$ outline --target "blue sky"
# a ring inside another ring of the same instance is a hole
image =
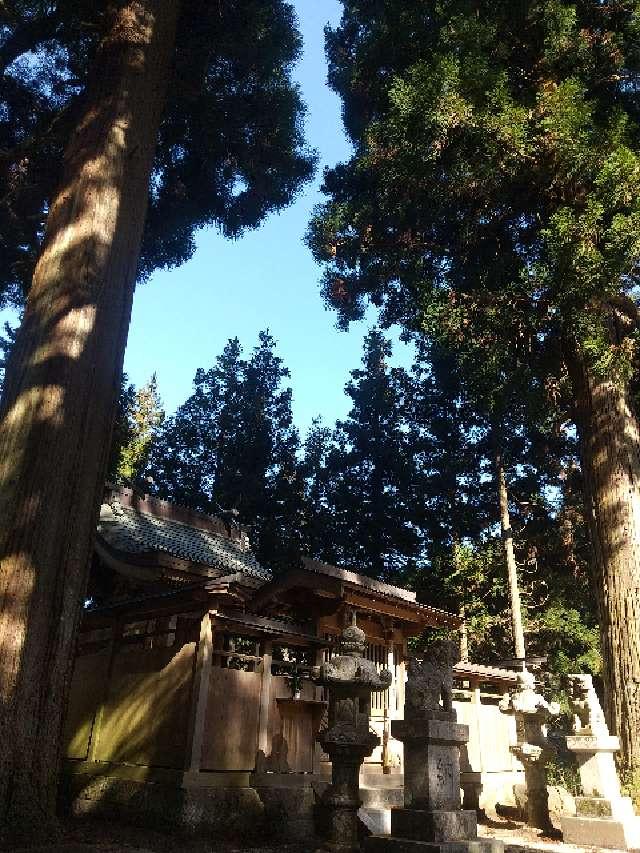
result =
[[[124,368],[135,385],[143,384],[155,370],[166,411],[171,411],[188,396],[196,368],[210,366],[229,337],[237,336],[247,351],[255,345],[259,331],[267,327],[278,341],[278,351],[291,372],[294,419],[304,434],[313,417],[320,413],[327,424],[347,414],[349,401],[342,392],[350,370],[359,365],[363,337],[376,318],[372,311],[367,322],[353,325],[347,333],[335,329],[335,315],[324,307],[319,290],[320,273],[302,239],[313,207],[319,200],[322,169],[348,157],[351,149],[343,131],[338,97],[327,87],[323,27],[339,21],[341,5],[333,0],[298,0],[296,7],[304,42],[304,54],[295,71],[308,107],[307,140],[320,155],[320,165],[314,182],[306,186],[294,204],[278,215],[272,215],[260,228],[235,241],[226,240],[212,228],[199,233],[195,257],[179,269],[156,273],[149,282],[137,289]],[[396,343],[397,358],[407,360],[407,349]]]
[[[342,5],[336,0],[296,0],[295,5],[304,42],[304,53],[295,71],[308,111],[306,126],[308,144],[319,152],[320,164],[314,181],[305,187],[294,204],[278,215],[271,215],[260,228],[232,242],[210,228],[199,233],[195,257],[178,269],[158,272],[136,290],[124,368],[131,382],[140,387],[155,371],[166,412],[172,412],[190,393],[196,368],[210,366],[229,338],[237,336],[247,352],[257,343],[259,330],[268,329],[278,342],[278,352],[291,372],[294,419],[304,435],[313,417],[320,414],[328,425],[348,413],[349,401],[342,391],[350,371],[360,363],[363,337],[376,319],[372,309],[365,322],[353,324],[347,333],[336,330],[335,315],[324,306],[319,289],[320,270],[315,264],[303,240],[313,206],[322,198],[319,191],[323,168],[348,158],[351,148],[343,132],[339,98],[327,87],[323,26],[338,23]],[[411,351],[394,337],[394,363],[407,363]]]

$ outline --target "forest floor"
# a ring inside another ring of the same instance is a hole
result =
[[[127,826],[113,822],[97,820],[69,821],[63,825],[61,837],[55,842],[35,847],[14,849],[13,853],[312,853],[317,847],[317,843],[290,845],[217,844],[209,839],[184,837],[140,827]],[[505,845],[505,853],[573,853],[595,853],[599,848],[584,848],[562,843],[560,838],[545,836],[515,821],[493,820],[479,826],[479,837],[502,839]]]

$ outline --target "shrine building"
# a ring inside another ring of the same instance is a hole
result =
[[[102,504],[95,545],[91,587],[98,592],[83,612],[64,734],[66,792],[74,813],[144,817],[192,828],[209,827],[243,834],[247,825],[277,820],[286,808],[288,834],[293,838],[309,835],[314,805],[330,774],[330,765],[316,741],[326,707],[326,697],[310,678],[312,667],[331,657],[346,618],[354,611],[367,637],[367,657],[394,675],[389,689],[372,697],[372,725],[381,742],[362,772],[364,819],[402,801],[402,745],[391,737],[390,722],[403,717],[405,670],[410,640],[429,628],[458,629],[459,617],[418,601],[414,592],[310,559],[274,578],[268,567],[259,564],[243,527],[123,488],[108,487]],[[496,707],[500,696],[515,683],[515,672],[461,661],[455,668],[457,720],[470,726],[470,740],[462,761],[464,795],[468,805],[494,805],[521,777],[521,768],[508,749],[515,740],[515,722]]]

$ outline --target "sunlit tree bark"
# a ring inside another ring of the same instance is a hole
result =
[[[27,838],[50,832],[54,820],[59,738],[76,624],[83,592],[119,384],[148,193],[148,184],[173,48],[178,0],[132,0],[112,7],[82,111],[64,156],[59,190],[51,201],[43,249],[36,267],[23,322],[7,370],[0,412],[0,826],[6,838]]]
[[[520,659],[525,660],[525,645],[520,596],[516,563],[508,502],[508,494],[501,450],[497,449],[495,457],[495,466],[500,515],[501,530],[507,566],[511,616],[515,656]]]
[[[595,375],[573,345],[568,345],[566,359],[574,389],[576,413],[580,442],[586,513],[590,531],[595,592],[598,604],[605,692],[605,710],[610,730],[620,737],[623,756],[626,766],[640,768],[640,430],[624,385]]]

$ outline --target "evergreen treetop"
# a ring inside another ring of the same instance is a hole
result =
[[[487,354],[497,338],[513,358],[524,358],[533,342],[570,334],[601,369],[630,370],[636,310],[628,296],[636,285],[640,243],[640,136],[638,87],[640,19],[637,2],[537,0],[516,3],[451,0],[427,6],[414,0],[368,3],[346,0],[341,26],[326,33],[331,85],[343,98],[345,122],[356,151],[350,161],[327,172],[323,189],[330,199],[318,209],[310,229],[310,242],[317,258],[326,264],[325,295],[345,323],[362,315],[366,298],[383,307],[387,317],[455,338],[470,337]],[[619,320],[620,337],[612,346],[609,327],[612,314]]]

